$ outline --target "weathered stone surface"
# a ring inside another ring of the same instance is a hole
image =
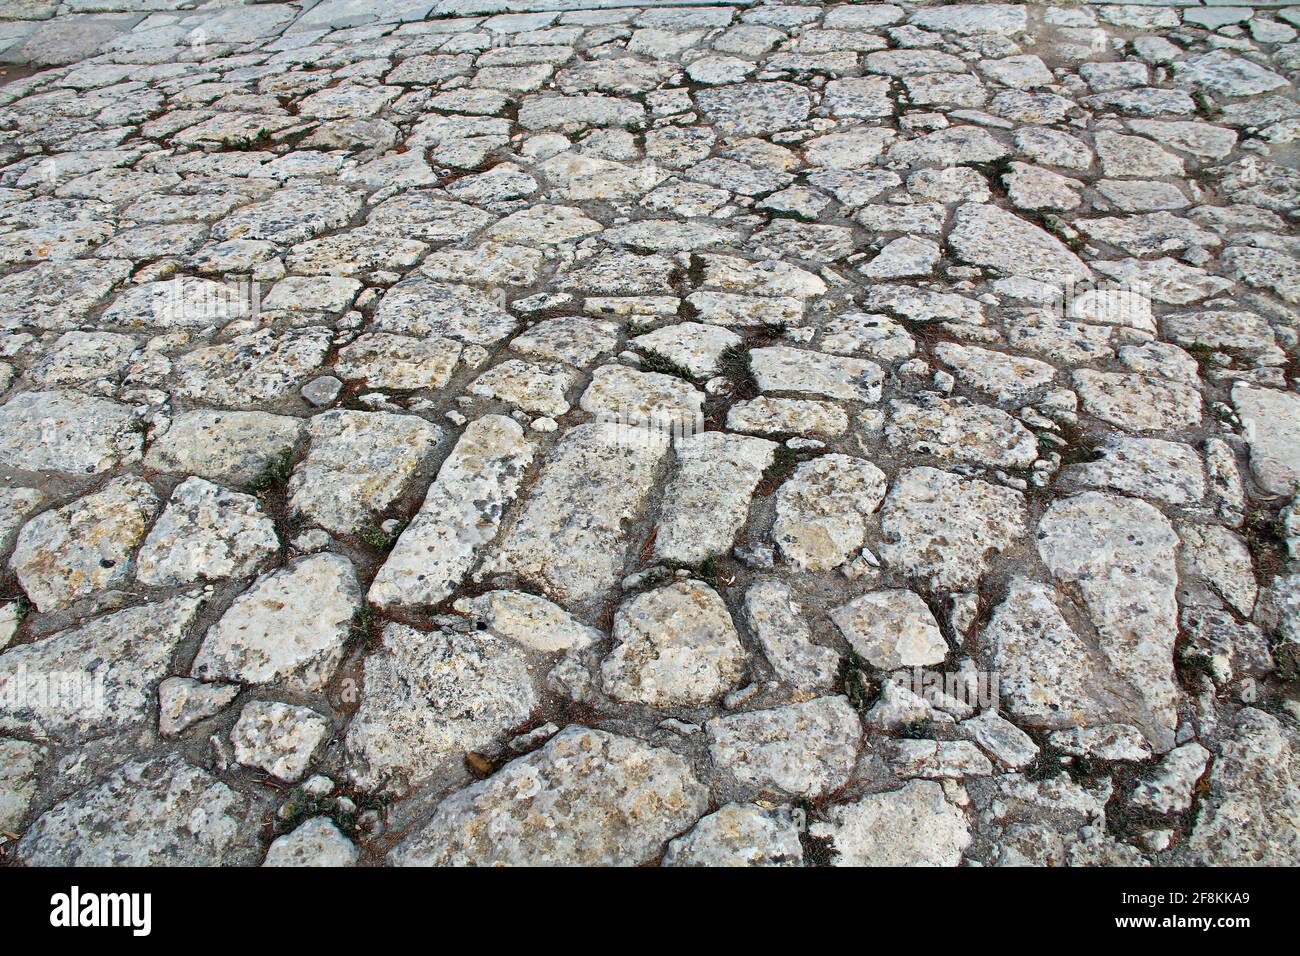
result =
[[[460,760],[467,751],[490,750],[508,730],[524,723],[538,702],[526,660],[518,646],[483,632],[460,633],[444,629],[426,633],[392,622],[385,626],[381,648],[368,659],[360,708],[348,727],[346,746],[357,762],[353,772],[362,786],[372,787],[397,778],[416,784],[452,758]]]
[[[248,408],[282,399],[320,365],[329,351],[331,338],[329,330],[321,327],[283,330],[267,329],[236,336],[228,341],[200,347],[179,357],[174,364],[176,394],[196,401],[239,408]]]
[[[795,434],[831,438],[844,434],[849,424],[847,412],[833,403],[802,399],[786,399],[761,396],[755,399],[735,403],[728,412],[727,428],[737,431],[773,435]]]
[[[1024,403],[1056,378],[1056,369],[1049,363],[1034,359],[957,343],[941,342],[935,348],[935,356],[953,370],[959,381],[991,396],[1000,404]]]
[[[1028,466],[1039,456],[1034,434],[1005,412],[959,399],[947,399],[936,396],[922,396],[910,401],[891,402],[891,419],[885,433],[888,444],[915,453],[930,455],[945,461],[967,461],[992,467],[1021,468]]]
[[[947,237],[948,247],[959,257],[974,264],[988,266],[1010,275],[1025,276],[1046,281],[1091,278],[1090,268],[1056,238],[1015,215],[988,204],[965,204],[956,211],[954,228]]]
[[[1052,588],[1023,578],[1015,578],[981,634],[981,647],[999,676],[999,693],[1006,711],[1026,726],[1053,729],[1092,725],[1106,720],[1116,707],[1117,697],[1109,690],[1093,653],[1066,620]]]
[[[12,648],[0,656],[0,732],[19,733],[62,741],[81,741],[127,731],[142,725],[148,718],[156,685],[170,667],[173,656],[203,604],[196,595],[183,596],[106,615],[35,642]]]
[[[771,392],[791,392],[804,395],[874,403],[880,399],[883,374],[879,366],[865,360],[834,356],[780,346],[755,349],[750,353],[750,364],[759,389]]]
[[[1137,783],[1130,798],[1135,805],[1157,813],[1183,812],[1191,807],[1193,798],[1192,791],[1203,774],[1211,755],[1209,751],[1196,742],[1190,742],[1172,750],[1161,760],[1154,775]]]
[[[543,598],[517,591],[497,590],[475,597],[458,599],[453,606],[458,613],[470,616],[498,636],[514,641],[529,649],[545,653],[583,649],[603,640],[602,632],[579,621],[561,608]]]
[[[713,325],[685,322],[653,330],[636,338],[635,345],[640,350],[652,350],[683,366],[696,376],[706,376],[717,372],[719,359],[727,349],[740,346],[743,341],[740,336],[730,330]]]
[[[370,330],[423,338],[438,337],[481,346],[492,346],[509,335],[517,328],[518,321],[490,296],[467,285],[438,282],[419,277],[403,281],[387,291],[377,307]]]
[[[605,365],[595,370],[590,384],[579,401],[583,410],[610,420],[664,427],[688,427],[696,421],[702,410],[703,396],[688,383],[670,375],[652,372],[641,372],[619,365]]]
[[[1202,500],[1206,490],[1204,471],[1200,458],[1192,447],[1181,443],[1162,440],[1115,435],[1108,438],[1099,450],[1100,456],[1097,460],[1069,466],[1061,472],[1061,480],[1085,486],[1123,492],[1176,505],[1191,504]]]
[[[180,866],[251,865],[261,857],[258,836],[261,809],[256,800],[234,790],[208,772],[187,764],[182,757],[174,755],[126,763],[101,782],[79,791],[39,817],[19,842],[18,856],[28,866]]]
[[[930,610],[918,595],[909,590],[888,590],[865,594],[830,612],[830,616],[855,651],[875,667],[886,671],[941,663],[947,656],[949,649]]]
[[[207,684],[182,677],[170,677],[160,682],[158,690],[159,716],[159,732],[165,736],[174,736],[182,733],[192,725],[218,713],[234,700],[240,691],[238,685],[222,684]]]
[[[284,781],[294,782],[303,776],[328,732],[328,720],[310,708],[292,706],[277,702],[254,701],[246,704],[230,733],[235,759],[241,764],[263,770]]]
[[[499,400],[531,414],[560,417],[569,411],[570,405],[564,396],[575,380],[573,373],[560,366],[543,366],[508,359],[477,378],[469,387],[470,394]]]
[[[781,807],[771,808],[756,805],[731,803],[702,818],[692,830],[669,843],[661,862],[663,866],[798,866],[803,864],[803,853],[797,826],[788,808]]]
[[[604,691],[614,699],[660,707],[702,705],[714,700],[737,684],[745,669],[746,655],[726,606],[715,591],[699,581],[687,580],[641,594],[625,602],[615,614],[613,632],[614,648],[600,665]]]
[[[17,829],[123,764],[176,751],[259,801],[237,836],[239,862],[296,865],[413,862],[1136,865],[1288,858],[1294,787],[1278,781],[1300,654],[1300,442],[1297,367],[1300,13],[1212,2],[1079,4],[586,0],[355,0],[197,5],[197,0],[0,0],[0,170],[0,680],[21,662],[117,674],[108,709],[10,707],[13,772],[0,767],[0,823]],[[198,801],[163,794],[146,845],[207,827]],[[130,796],[118,786],[88,825],[125,862]],[[859,723],[841,750],[831,729],[791,729],[842,692]],[[202,596],[206,608],[173,630],[111,624]],[[749,720],[766,728],[715,764],[704,727]],[[606,729],[570,728],[584,755],[547,753],[562,716]],[[302,775],[274,807],[260,777]],[[290,715],[254,733],[252,714],[273,704]],[[1282,723],[1241,731],[1253,710]]]
[[[987,710],[977,716],[967,719],[960,724],[959,730],[975,743],[1001,766],[1014,770],[1029,766],[1038,756],[1039,748],[1032,738],[1009,721],[992,710]]]
[[[309,445],[307,453],[288,482],[289,503],[294,512],[311,519],[328,530],[342,534],[355,533],[368,526],[397,499],[441,437],[441,430],[414,416],[334,410],[313,417],[308,424]]]
[[[262,865],[268,867],[346,867],[356,865],[360,853],[355,845],[339,831],[338,827],[326,817],[314,817],[271,843]]]
[[[1101,650],[1114,673],[1129,685],[1146,716],[1146,733],[1156,749],[1167,750],[1172,744],[1176,720],[1177,690],[1173,666],[1173,648],[1177,633],[1175,550],[1180,542],[1166,518],[1150,504],[1089,491],[1052,504],[1038,526],[1037,548],[1045,564],[1060,583],[1077,589],[1083,608],[1094,626]]]
[[[715,122],[719,131],[725,135],[745,135],[762,134],[798,126],[809,114],[811,103],[808,93],[799,86],[782,82],[745,83],[702,90],[695,94],[695,100],[701,110]]]
[[[915,739],[894,740],[887,751],[893,772],[900,778],[916,778],[956,780],[972,776],[989,776],[993,771],[992,764],[974,744],[966,741],[942,741]]]
[[[627,543],[626,524],[641,516],[659,464],[668,449],[667,434],[635,426],[602,422],[576,426],[564,436],[535,484],[513,528],[504,537],[496,552],[486,560],[480,574],[511,573],[544,589],[564,607],[588,604],[603,598],[621,577]]]
[[[707,724],[712,762],[742,784],[761,792],[816,799],[844,785],[856,761],[862,731],[858,716],[845,698],[834,695],[772,709],[716,718]]]
[[[1300,789],[1297,785],[1296,736],[1274,717],[1253,707],[1241,709],[1221,743],[1208,777],[1209,791],[1203,798],[1187,846],[1188,861],[1202,865],[1294,865],[1300,857],[1300,833],[1295,822],[1300,809]]]
[[[39,781],[39,775],[48,760],[47,750],[40,745],[20,740],[0,739],[0,828],[13,832],[18,831],[36,793]]]
[[[1158,378],[1133,374],[1096,372],[1086,369],[1074,372],[1074,382],[1085,410],[1105,422],[1133,431],[1175,431],[1181,428],[1198,425],[1201,420],[1201,395],[1191,386]]]
[[[308,239],[323,232],[343,226],[362,206],[362,196],[341,186],[312,184],[287,187],[266,200],[242,208],[213,225],[212,236],[218,241],[234,239],[263,239],[286,245]]]
[[[812,692],[831,688],[838,676],[841,655],[834,649],[813,643],[811,632],[802,609],[795,601],[788,587],[777,579],[763,579],[750,586],[745,595],[745,619],[750,631],[759,642],[769,662],[779,678],[801,692]]]
[[[1249,445],[1251,469],[1255,478],[1265,490],[1273,494],[1291,494],[1300,489],[1300,398],[1292,393],[1254,387],[1243,383],[1233,387],[1232,399]]]
[[[885,560],[938,589],[974,587],[990,565],[991,559],[1025,535],[1027,530],[1024,498],[1018,492],[977,480],[967,480],[947,472],[925,467],[902,471],[882,506],[880,525],[885,538],[880,549]]]
[[[369,589],[369,600],[381,607],[438,604],[453,591],[498,533],[505,506],[514,499],[534,453],[534,445],[525,438],[522,427],[504,416],[486,416],[468,425],[430,487],[419,512],[399,538]]]
[[[195,476],[185,480],[174,489],[165,510],[146,538],[136,558],[136,579],[147,586],[171,586],[249,576],[259,571],[279,552],[279,542],[273,522],[266,516],[253,496],[230,491]]]
[[[618,342],[617,325],[611,322],[598,321],[577,317],[541,320],[511,341],[511,348],[526,355],[550,361],[564,362],[572,366],[583,367],[589,366],[602,354],[612,351]]]
[[[912,780],[899,790],[869,795],[854,803],[833,806],[827,813],[828,821],[813,823],[809,828],[813,836],[831,839],[838,854],[833,863],[842,866],[957,866],[971,840],[970,828],[961,810],[946,801],[942,787],[934,781]]]
[[[132,557],[161,505],[150,486],[136,477],[114,479],[102,489],[61,508],[44,512],[27,522],[19,533],[9,563],[25,592],[40,611],[56,610],[102,590],[123,585],[132,574]]]
[[[437,389],[448,385],[462,350],[460,344],[450,339],[413,337],[376,332],[363,334],[340,351],[334,370],[344,379],[361,381],[371,388],[406,389]]]
[[[880,506],[886,488],[885,475],[870,462],[843,455],[831,454],[800,464],[792,477],[783,484],[777,494],[777,514],[772,534],[785,559],[799,569],[828,570],[842,564],[865,540],[867,518]]]
[[[730,549],[737,532],[746,522],[751,497],[764,472],[774,459],[776,443],[762,439],[727,435],[720,432],[705,432],[677,439],[675,443],[676,471],[665,492],[667,506],[656,532],[654,546],[657,559],[687,564],[695,564]]]
[[[1176,77],[1180,82],[1227,96],[1248,96],[1270,91],[1288,85],[1285,78],[1244,58],[1234,56],[1225,50],[1217,50],[1212,52],[1190,56],[1176,67]]]
[[[252,411],[193,411],[177,416],[165,433],[153,440],[144,462],[147,467],[166,472],[196,475],[217,482],[243,486],[257,479],[274,459],[286,452],[292,453],[305,427],[300,419]]]
[[[690,827],[708,808],[707,792],[681,757],[626,737],[573,725],[562,731],[538,751],[508,763],[490,778],[448,797],[423,826],[409,836],[390,855],[397,865],[493,865],[638,865],[656,860],[668,840]]]
[[[251,684],[283,682],[287,687],[304,692],[319,691],[330,680],[340,661],[353,616],[361,604],[355,572],[347,559],[337,555],[323,554],[300,558],[281,569],[263,575],[232,603],[221,619],[208,630],[193,664],[192,674],[202,680],[228,680]]]
[[[144,438],[130,409],[116,402],[88,397],[71,392],[49,391],[15,394],[0,409],[0,463],[13,468],[56,471],[80,474],[98,474],[139,459]]]

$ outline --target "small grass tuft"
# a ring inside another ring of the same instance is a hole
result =
[[[796,451],[783,444],[776,449],[773,461],[764,471],[756,488],[755,494],[760,497],[770,496],[794,471],[798,463],[798,455]]]
[[[366,544],[376,549],[387,550],[391,548],[409,523],[409,519],[405,518],[393,519],[396,523],[391,531],[385,531],[381,525],[371,525],[362,530],[359,535]]]
[[[749,349],[743,345],[733,345],[725,349],[720,355],[718,365],[720,374],[727,378],[731,384],[733,397],[739,399],[751,398],[757,395],[759,390],[751,368]]]
[[[839,853],[831,837],[816,837],[811,834],[811,826],[814,821],[815,808],[808,800],[798,800],[794,807],[803,814],[804,826],[800,827],[798,834],[803,852],[803,862],[805,866],[816,867],[830,867]]]
[[[248,486],[250,490],[257,494],[261,494],[286,483],[291,475],[293,451],[291,448],[285,448],[265,464],[261,472]]]
[[[686,368],[662,353],[652,349],[643,349],[642,354],[641,371],[665,374],[689,381],[693,379],[692,373]]]
[[[255,151],[264,149],[272,143],[272,133],[267,128],[260,128],[254,136],[223,137],[220,143],[223,150],[228,151]]]
[[[932,720],[921,718],[901,725],[896,729],[896,733],[899,737],[907,739],[933,739],[934,727]]]
[[[872,682],[867,670],[867,664],[856,651],[851,650],[842,658],[838,678],[844,694],[859,713],[865,714],[874,700]]]

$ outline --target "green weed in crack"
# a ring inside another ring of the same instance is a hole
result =
[[[840,855],[831,837],[820,837],[812,835],[811,828],[817,809],[815,805],[805,799],[795,801],[794,809],[802,815],[804,823],[798,829],[798,836],[803,852],[803,862],[805,866],[816,867],[828,867],[833,865],[835,859]]]
[[[291,475],[293,452],[292,448],[285,448],[266,463],[261,471],[247,486],[249,490],[256,494],[260,495],[286,483]]]
[[[272,133],[267,128],[260,128],[254,136],[228,137],[223,137],[220,142],[221,150],[226,151],[260,151],[272,144]]]
[[[641,371],[669,375],[689,381],[694,377],[688,369],[657,350],[651,349],[642,349]]]
[[[409,518],[402,517],[386,520],[379,525],[371,525],[365,528],[360,532],[359,537],[369,546],[378,550],[385,551],[390,550],[410,522]],[[389,530],[385,530],[383,526],[391,524],[394,526]]]
[[[774,493],[786,479],[792,475],[799,462],[799,457],[796,451],[783,444],[777,448],[772,461],[765,469],[755,490],[756,497],[767,497]]]
[[[731,394],[734,399],[746,399],[755,397],[759,391],[751,367],[749,349],[743,345],[732,345],[723,350],[719,357],[718,366],[720,374],[727,378],[731,385]]]
[[[851,705],[861,714],[865,714],[874,701],[875,691],[866,663],[856,651],[850,649],[841,660],[838,682]]]

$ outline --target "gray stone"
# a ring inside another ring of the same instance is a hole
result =
[[[154,439],[144,460],[147,467],[165,472],[191,474],[217,482],[245,486],[258,478],[277,457],[292,452],[305,428],[301,419],[252,411],[217,411],[197,410],[178,415],[164,433]]]
[[[1240,382],[1232,388],[1232,400],[1243,426],[1243,431],[1250,450],[1250,465],[1255,478],[1266,492],[1287,496],[1300,490],[1300,398],[1292,393],[1256,387]]]
[[[515,497],[536,449],[525,437],[521,425],[503,416],[489,415],[468,425],[429,488],[419,512],[401,535],[371,585],[368,599],[382,608],[438,603],[450,595],[497,535],[504,509]]]
[[[929,608],[916,593],[906,590],[887,590],[865,594],[830,612],[830,617],[856,652],[873,666],[882,670],[917,667],[942,663],[950,651]]]
[[[230,734],[235,758],[240,764],[260,769],[283,781],[294,782],[303,776],[330,729],[326,718],[309,708],[268,701],[253,701],[245,705]]]
[[[355,573],[348,559],[331,553],[301,557],[283,568],[259,577],[207,632],[193,664],[192,675],[203,680],[228,680],[251,684],[283,682],[286,687],[301,692],[319,691],[328,683],[341,660],[354,614],[362,606]]]
[[[1236,716],[1219,746],[1208,778],[1209,790],[1202,798],[1186,850],[1189,862],[1199,865],[1269,865],[1292,866],[1300,859],[1300,831],[1293,825],[1300,808],[1295,734],[1272,716],[1256,708],[1243,708]]]
[[[756,582],[746,591],[744,608],[746,624],[761,646],[777,677],[802,694],[828,690],[837,681],[841,658],[839,653],[831,648],[814,643],[803,609],[795,601],[787,585],[778,579],[768,578]]]
[[[814,823],[809,827],[812,836],[831,839],[838,855],[833,863],[840,866],[958,866],[971,840],[970,828],[961,810],[946,801],[942,787],[935,781],[912,780],[899,790],[869,795],[854,803],[833,806],[827,813],[827,821]]]
[[[661,707],[705,705],[737,685],[744,671],[746,656],[727,608],[718,593],[697,580],[685,580],[638,595],[623,603],[615,614],[613,632],[614,648],[600,666],[605,693],[617,700]]]
[[[712,762],[740,783],[761,792],[814,799],[836,790],[846,783],[856,761],[862,733],[859,718],[845,697],[835,696],[713,719],[707,724]]]
[[[656,860],[668,840],[690,827],[708,808],[708,793],[681,757],[633,739],[571,724],[536,752],[509,762],[488,779],[452,795],[440,804],[430,819],[399,844],[389,857],[397,865],[639,865]]]
[[[18,843],[18,856],[28,866],[180,866],[251,865],[259,859],[260,802],[233,789],[208,772],[191,766],[177,755],[128,762],[112,772],[105,780],[80,790],[39,817]]]
[[[355,533],[376,523],[376,518],[397,500],[441,437],[441,430],[415,416],[336,410],[313,416],[308,425],[309,449],[287,484],[290,509],[336,534]]]
[[[556,602],[570,609],[600,601],[622,577],[628,538],[628,524],[642,515],[659,465],[668,447],[666,433],[607,421],[573,427],[561,440],[535,483],[516,522],[478,574],[511,573],[544,589]]]
[[[459,760],[468,751],[492,751],[509,730],[524,723],[538,702],[526,660],[518,645],[478,631],[464,634],[445,629],[426,633],[393,622],[385,627],[381,649],[368,659],[360,708],[348,728],[347,749],[357,762],[352,771],[359,784],[370,789],[394,778],[417,784],[451,759]]]
[[[356,865],[360,853],[353,843],[339,831],[338,827],[326,817],[313,817],[289,833],[279,837],[271,843],[262,865],[266,867],[347,867]]]
[[[136,579],[147,586],[171,586],[249,576],[263,569],[279,552],[279,542],[273,522],[264,514],[253,496],[230,491],[195,476],[176,486],[162,515],[149,533],[136,557]]]
[[[56,471],[79,474],[98,474],[139,460],[144,436],[130,408],[115,402],[62,391],[15,393],[0,409],[0,463],[12,468]]]
[[[772,536],[787,561],[800,570],[829,570],[845,562],[865,542],[867,518],[879,507],[884,497],[886,485],[884,474],[869,461],[831,453],[803,463],[778,491]]]
[[[665,492],[665,513],[657,528],[654,545],[656,559],[686,564],[697,564],[709,557],[727,552],[731,548],[736,534],[748,518],[750,499],[764,472],[774,459],[777,444],[763,439],[728,435],[720,432],[705,432],[676,439],[675,443],[676,471]]]
[[[453,606],[458,613],[471,616],[496,635],[514,641],[528,649],[544,653],[581,650],[604,640],[602,632],[581,622],[553,603],[543,598],[517,591],[497,590],[475,597],[458,599]]]
[[[1025,501],[1019,492],[977,480],[967,480],[937,469],[922,467],[901,472],[881,510],[882,556],[910,576],[929,581],[934,589],[972,589],[989,567],[992,558],[1023,537],[1027,533]]]
[[[1165,516],[1145,502],[1090,492],[1052,503],[1039,525],[1037,547],[1044,562],[1059,582],[1077,589],[1083,607],[1094,627],[1103,655],[1117,677],[1129,686],[1145,717],[1142,728],[1156,749],[1163,751],[1172,746],[1177,717],[1177,688],[1173,666],[1173,650],[1178,628],[1177,619],[1175,550],[1180,542]]]
[[[48,760],[48,751],[40,745],[20,740],[0,739],[0,829],[12,832],[17,832],[37,792],[40,774]]]
[[[233,701],[239,692],[239,686],[226,684],[207,684],[183,677],[170,677],[160,682],[158,690],[159,714],[159,732],[165,736],[177,736],[194,724],[218,713]]]
[[[709,867],[732,866],[799,866],[803,864],[803,852],[796,823],[789,808],[730,803],[702,818],[692,830],[669,843],[661,862],[661,866],[696,866]]]
[[[130,476],[113,480],[101,490],[58,509],[47,511],[26,522],[18,536],[9,564],[33,604],[41,611],[57,610],[104,589],[117,587],[130,580],[133,568],[132,557],[161,505],[149,484]]]

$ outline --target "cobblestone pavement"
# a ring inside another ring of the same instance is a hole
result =
[[[1300,176],[1299,7],[848,4],[563,9],[562,3],[214,4],[7,0],[0,121],[0,860],[44,864],[1300,864],[1300,505]]]

